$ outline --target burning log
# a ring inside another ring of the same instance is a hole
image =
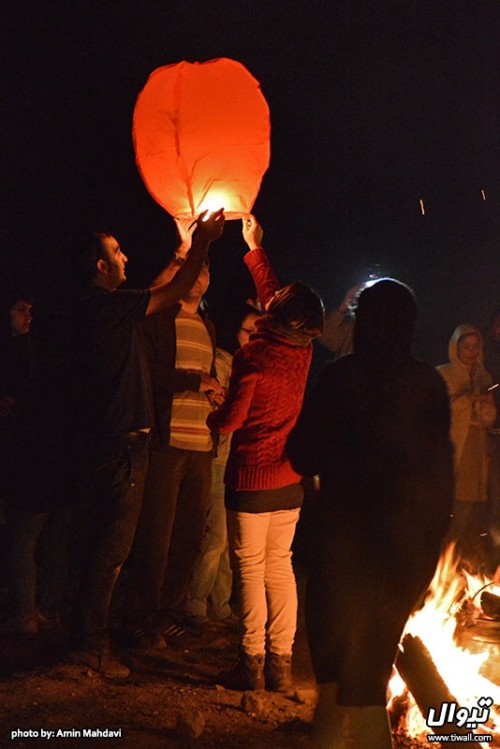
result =
[[[429,652],[421,640],[407,633],[402,642],[402,650],[398,654],[396,661],[396,668],[412,694],[424,718],[428,716],[430,707],[439,712],[442,703],[456,703],[457,701],[449,690],[436,668]],[[473,733],[470,728],[460,727],[455,724],[446,723],[438,727],[435,732],[445,736],[453,734],[466,735]],[[478,746],[477,741],[459,742],[465,746]],[[433,729],[429,727],[429,733],[434,733]]]
[[[481,607],[484,613],[487,616],[496,621],[500,621],[500,597],[492,593],[486,591],[481,594]]]

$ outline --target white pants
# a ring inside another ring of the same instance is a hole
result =
[[[291,560],[292,556],[291,547],[300,510],[296,509],[261,513],[252,513],[228,511],[228,525],[231,550],[237,566],[243,630],[242,643],[243,650],[250,655],[264,654],[266,649],[266,633],[269,652],[279,655],[290,655],[295,637],[297,614],[297,596],[296,583]]]

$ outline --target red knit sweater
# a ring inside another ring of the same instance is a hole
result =
[[[301,346],[277,330],[270,329],[264,319],[257,321],[258,332],[252,336],[250,342],[235,354],[227,397],[223,405],[208,417],[207,425],[223,434],[234,432],[225,477],[226,484],[236,490],[276,489],[298,482],[301,478],[292,468],[285,451],[286,442],[301,409],[312,353],[312,345]],[[279,286],[264,250],[256,249],[246,254],[245,261],[254,279],[262,306],[267,303]]]

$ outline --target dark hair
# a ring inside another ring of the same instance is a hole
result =
[[[417,315],[417,307],[415,295],[411,288],[395,279],[385,278],[366,288],[360,294],[356,311],[356,319],[354,331],[354,354],[369,355],[376,355],[388,353],[409,353],[412,345]]]
[[[280,289],[272,299],[267,308],[267,312],[282,325],[304,333],[312,337],[316,337],[322,333],[324,325],[324,306],[321,298],[308,286],[298,280]]]
[[[102,240],[108,237],[114,236],[110,230],[106,229],[100,229],[82,233],[77,239],[74,246],[75,251],[74,255],[75,265],[75,269],[78,281],[82,284],[89,284],[95,277],[97,270],[97,262],[104,257]]]
[[[239,347],[239,343],[237,339],[237,335],[245,319],[250,315],[254,315],[260,317],[262,314],[258,309],[246,303],[242,303],[230,311],[225,310],[224,315],[216,327],[217,346],[233,355]]]

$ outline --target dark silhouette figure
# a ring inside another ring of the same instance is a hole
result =
[[[354,333],[354,353],[324,367],[319,382],[288,441],[288,451],[295,469],[307,476],[319,474],[321,482],[315,561],[307,584],[306,619],[313,665],[320,692],[315,722],[317,748],[344,747],[346,731],[353,733],[357,749],[385,749],[392,744],[385,708],[387,684],[404,624],[432,578],[448,523],[453,497],[452,450],[448,435],[450,415],[446,388],[434,369],[410,356],[417,309],[411,289],[393,279],[383,279],[360,294]]]

